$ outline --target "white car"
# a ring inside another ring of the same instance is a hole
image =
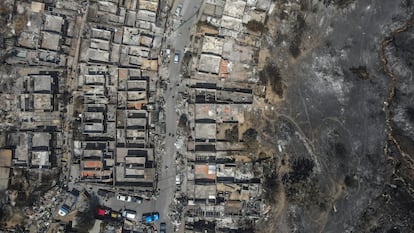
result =
[[[131,202],[132,201],[132,197],[130,196],[125,195],[121,194],[117,195],[117,200],[128,202]]]
[[[136,211],[132,210],[127,210],[127,209],[123,211],[122,214],[123,217],[129,220],[135,220],[136,218]]]
[[[178,63],[180,59],[180,51],[176,51],[174,57],[174,63]]]
[[[176,16],[180,16],[182,8],[183,7],[182,4],[179,4],[176,9],[175,14]]]

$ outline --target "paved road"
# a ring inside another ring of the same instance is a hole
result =
[[[181,12],[181,16],[177,17],[179,23],[182,19],[183,23],[172,29],[171,34],[167,42],[171,42],[170,47],[176,51],[180,51],[180,59],[179,63],[173,63],[174,54],[172,54],[168,71],[169,75],[168,86],[167,90],[165,94],[166,102],[165,110],[166,116],[166,132],[165,153],[162,164],[161,174],[158,187],[160,188],[160,194],[155,204],[155,210],[159,211],[161,220],[167,222],[167,229],[173,229],[167,217],[169,205],[173,199],[176,187],[175,184],[176,171],[175,156],[176,151],[175,144],[175,137],[178,117],[176,110],[177,84],[181,83],[180,76],[180,67],[185,48],[188,45],[189,41],[190,28],[196,23],[198,18],[196,14],[201,5],[203,0],[184,0],[176,1],[172,9],[171,15],[175,14],[176,7],[181,3],[183,7]]]

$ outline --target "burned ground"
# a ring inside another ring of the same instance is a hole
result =
[[[413,1],[302,1],[276,1],[277,5],[273,15],[268,18],[269,35],[273,38],[273,43],[267,43],[273,56],[268,59],[271,66],[278,68],[277,81],[286,85],[283,95],[283,102],[276,103],[277,110],[263,115],[265,120],[258,134],[261,144],[274,148],[276,166],[268,166],[266,184],[279,187],[270,198],[273,207],[265,224],[272,227],[272,232],[410,232],[414,230],[412,206],[414,201],[412,187],[414,178],[413,161],[413,101],[414,86],[412,78],[413,58],[412,27],[399,33],[385,50],[389,66],[397,78],[395,96],[390,104],[392,133],[388,129],[384,102],[389,94],[391,79],[384,69],[380,56],[381,44],[392,32],[406,23],[412,16]],[[404,154],[389,140],[389,132],[396,140]],[[257,227],[259,232],[270,231]],[[297,17],[303,17],[302,23]]]

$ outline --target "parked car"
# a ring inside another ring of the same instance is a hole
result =
[[[111,212],[111,209],[106,207],[100,206],[102,207],[98,207],[96,210],[96,211],[97,218],[104,219],[102,218],[106,217],[110,216]]]
[[[134,202],[140,204],[143,202],[143,198],[136,196],[132,196],[132,202]]]
[[[117,195],[117,200],[128,202],[131,202],[132,201],[132,197],[127,195],[122,194],[118,194],[120,195]]]
[[[175,11],[175,15],[178,16],[180,16],[182,9],[183,5],[181,4],[179,4],[176,9]]]
[[[81,194],[85,199],[89,200],[91,196],[90,197],[89,191],[88,193],[85,189]]]
[[[112,210],[111,213],[111,218],[115,220],[119,220],[122,219],[122,216],[119,212],[115,211]]]
[[[157,212],[154,212],[150,213],[144,213],[142,216],[142,221],[145,223],[149,223],[154,222],[159,220],[159,213]]]
[[[180,59],[180,51],[176,51],[174,55],[174,63],[178,63]]]
[[[111,198],[115,196],[115,193],[111,191],[103,189],[98,189],[98,192],[97,193],[99,196]]]
[[[163,222],[161,223],[160,224],[160,229],[159,227],[160,233],[166,233],[166,224],[167,223]]]
[[[123,217],[128,219],[129,220],[135,220],[136,216],[136,211],[132,210],[125,209],[122,213],[122,215]]]

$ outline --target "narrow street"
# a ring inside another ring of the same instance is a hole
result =
[[[165,106],[166,122],[166,130],[165,153],[162,161],[161,174],[160,174],[158,187],[160,188],[160,194],[157,199],[154,209],[160,212],[161,222],[166,221],[168,226],[169,226],[168,215],[169,206],[173,199],[176,187],[175,183],[176,171],[176,165],[175,161],[176,151],[175,145],[176,139],[176,133],[178,116],[176,112],[176,98],[178,94],[177,85],[181,82],[180,71],[181,64],[186,48],[190,41],[190,29],[198,20],[198,11],[202,6],[203,0],[187,0],[183,1],[177,1],[172,8],[171,15],[174,15],[177,7],[180,3],[183,7],[181,14],[178,18],[183,23],[171,29],[171,34],[167,41],[173,51],[180,51],[180,59],[178,63],[175,63],[172,59],[168,67],[168,86],[165,95],[166,102]],[[174,58],[174,54],[172,54],[170,59]],[[173,229],[172,227],[167,227],[167,229]]]

